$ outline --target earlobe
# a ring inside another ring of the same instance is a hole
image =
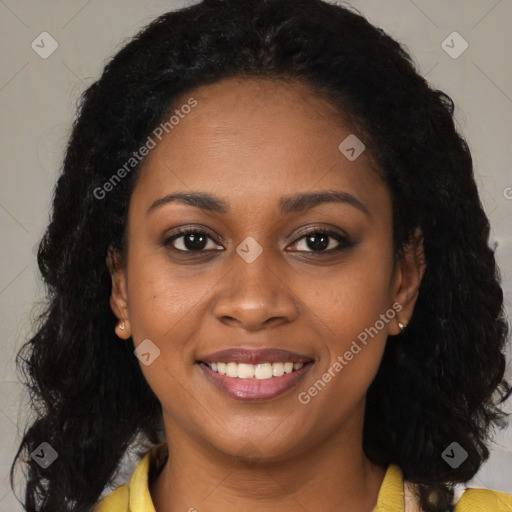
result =
[[[106,260],[106,264],[109,270],[112,282],[112,287],[110,299],[110,305],[113,312],[119,321],[116,326],[115,331],[118,337],[123,339],[127,339],[131,336],[130,329],[126,283],[124,266],[122,265],[120,256],[117,251],[110,247],[107,254]]]
[[[116,335],[120,338],[125,340],[130,338],[131,336],[131,331],[130,327],[129,322],[128,320],[121,320],[116,324],[115,331]]]

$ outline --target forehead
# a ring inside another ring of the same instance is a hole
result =
[[[389,207],[386,188],[377,173],[374,162],[366,150],[352,162],[340,151],[339,146],[347,137],[356,135],[334,106],[305,84],[266,79],[238,79],[225,80],[197,88],[183,95],[175,104],[172,114],[181,114],[177,123],[162,138],[146,157],[135,193],[151,196],[168,194],[174,190],[203,189],[233,201],[245,202],[256,193],[258,201],[274,200],[277,196],[317,189],[343,189],[382,208]],[[191,109],[180,109],[192,99],[198,103]]]

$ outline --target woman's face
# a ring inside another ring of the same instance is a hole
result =
[[[305,451],[335,433],[361,432],[365,393],[377,372],[388,334],[399,334],[397,322],[409,320],[422,274],[412,258],[393,265],[391,197],[372,165],[369,154],[350,143],[343,153],[338,147],[352,132],[335,117],[332,107],[306,86],[273,81],[230,79],[194,90],[176,107],[182,114],[147,157],[131,199],[128,222],[128,249],[125,267],[115,271],[111,303],[116,316],[127,321],[135,346],[142,346],[141,369],[162,405],[167,436],[182,433],[203,446],[212,446],[226,454],[280,458]],[[228,375],[257,375],[249,380],[217,373],[203,362],[228,363]],[[178,194],[209,196],[193,203],[168,197]],[[289,373],[289,362],[306,362],[301,370]],[[179,109],[192,97],[198,103],[192,108]],[[181,235],[177,229],[187,227],[196,233]],[[276,349],[293,353],[257,352],[261,349]],[[234,349],[232,353],[210,357],[214,352]]]

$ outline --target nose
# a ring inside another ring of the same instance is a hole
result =
[[[267,327],[271,324],[276,326],[280,324],[291,322],[297,318],[299,313],[298,300],[286,278],[287,274],[282,269],[279,262],[271,261],[270,251],[265,250],[253,261],[249,263],[234,251],[231,260],[227,264],[231,266],[230,271],[221,282],[223,286],[218,289],[213,308],[216,318],[223,323],[235,325],[249,331],[255,331]]]

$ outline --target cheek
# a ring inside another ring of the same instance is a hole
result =
[[[338,396],[344,396],[348,407],[355,404],[362,398],[375,375],[380,364],[388,335],[388,327],[395,317],[395,311],[391,306],[391,291],[389,286],[392,270],[391,247],[386,251],[376,250],[380,244],[360,248],[356,257],[339,266],[325,279],[319,282],[313,278],[303,282],[300,295],[307,298],[307,305],[317,322],[319,335],[323,338],[324,361],[320,377],[324,376],[331,393],[325,393],[333,400],[338,400]]]
[[[148,339],[157,347],[158,356],[148,365],[141,363],[141,369],[147,382],[165,409],[171,396],[173,407],[182,408],[192,407],[186,402],[191,393],[183,393],[181,389],[189,387],[189,373],[194,361],[193,348],[189,342],[197,322],[196,317],[199,313],[201,294],[204,294],[205,287],[198,284],[195,278],[182,278],[175,268],[171,275],[171,265],[161,262],[157,257],[140,259],[134,256],[130,262],[133,268],[128,280],[129,310],[132,335],[135,347]]]
[[[390,247],[383,240],[381,244],[374,242],[370,243],[364,241],[355,253],[341,264],[335,265],[331,269],[300,276],[293,287],[299,297],[303,299],[308,309],[313,311],[320,324],[325,326],[326,334],[342,342],[355,337],[366,328],[372,326],[391,305],[392,291],[390,286],[393,264]]]
[[[133,342],[136,348],[149,339],[157,357],[147,366],[141,358],[141,369],[148,383],[163,404],[171,389],[179,389],[180,383],[187,383],[188,362],[193,361],[192,347],[187,342],[190,338],[190,328],[197,323],[191,318],[200,299],[199,292],[204,289],[193,284],[188,280],[180,279],[175,275],[171,276],[169,271],[170,265],[163,264],[156,258],[137,258],[136,255],[129,261],[128,276],[129,311]],[[173,400],[179,400],[176,396]]]
[[[139,257],[135,253],[130,261],[128,272],[128,283],[129,311],[134,339],[138,339],[151,336],[158,340],[174,343],[175,333],[179,336],[180,330],[190,324],[190,316],[196,314],[196,309],[201,307],[201,298],[209,287],[206,273],[204,278],[190,272],[182,272],[176,265],[172,265],[163,257]]]

